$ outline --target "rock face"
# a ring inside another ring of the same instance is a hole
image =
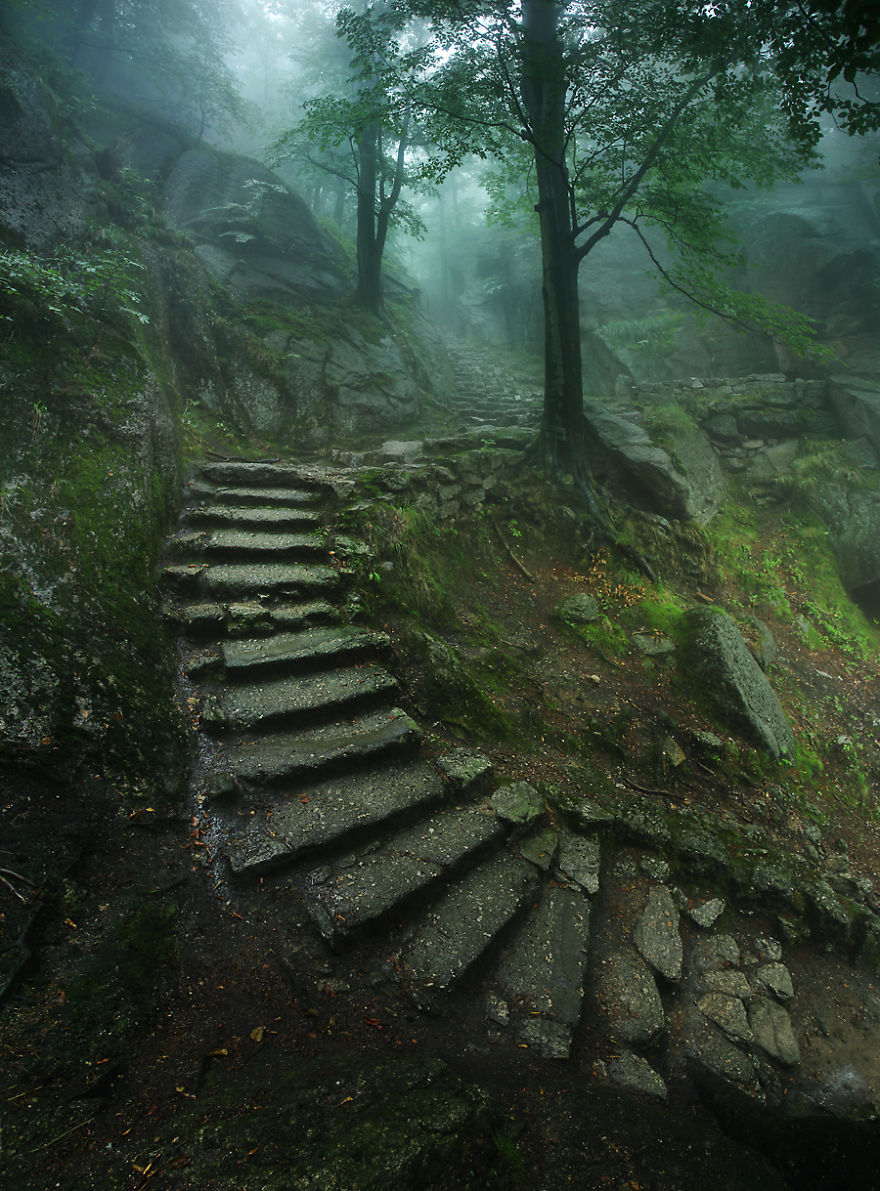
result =
[[[880,493],[849,489],[839,484],[824,484],[811,492],[811,502],[832,530],[834,548],[844,586],[865,609],[871,612],[880,607]]]
[[[1,52],[0,62],[3,84],[0,101],[0,208],[3,224],[13,236],[38,249],[57,240],[71,238],[83,230],[90,216],[88,208],[88,189],[83,187],[80,162],[69,153],[50,109],[46,89],[40,80],[20,67],[8,52]],[[80,145],[76,151],[81,162],[84,156]]]
[[[675,459],[662,447],[655,444],[641,427],[598,406],[588,405],[585,411],[588,427],[588,452],[593,466],[599,475],[611,473],[620,482],[633,501],[667,517],[686,520],[707,521],[718,510],[725,486],[718,459],[702,431],[696,426],[678,431],[675,446]]]
[[[775,758],[792,754],[795,744],[792,729],[766,676],[753,657],[732,620],[724,613],[710,609],[699,609],[689,615],[691,643],[688,653],[694,677],[701,682],[722,715],[740,723],[755,741]]]
[[[334,294],[341,294],[347,282],[347,264],[341,251],[320,228],[305,202],[275,175],[256,161],[201,148],[185,151],[173,168],[164,186],[164,210],[169,223],[193,236],[200,256],[210,271],[228,283],[234,292],[246,300],[263,299],[275,300],[320,298],[322,302]]]

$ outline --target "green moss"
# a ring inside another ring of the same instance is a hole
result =
[[[646,632],[663,634],[677,643],[682,642],[685,631],[685,618],[686,610],[683,600],[671,589],[659,585],[646,591],[645,597],[623,609],[620,615],[621,621],[629,628]]]
[[[588,624],[571,624],[563,621],[564,631],[567,636],[584,644],[595,651],[607,661],[622,658],[629,653],[629,638],[624,628],[605,614],[599,621]]]

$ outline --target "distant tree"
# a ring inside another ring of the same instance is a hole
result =
[[[705,307],[747,325],[760,326],[806,350],[809,340],[807,321],[752,294],[739,294],[724,284],[723,273],[736,258],[719,196],[727,188],[768,187],[812,161],[823,103],[819,73],[836,70],[829,47],[814,40],[815,20],[797,22],[798,3],[780,4],[778,0],[673,0],[392,0],[398,20],[429,20],[433,35],[420,66],[421,86],[411,92],[432,116],[437,138],[468,136],[475,151],[503,161],[508,171],[526,176],[533,190],[542,250],[545,344],[545,395],[541,442],[546,463],[579,479],[597,517],[598,512],[585,462],[578,271],[588,254],[618,225],[627,225],[642,242],[656,268],[671,285]],[[674,252],[672,265],[658,257],[650,230],[664,234]],[[798,61],[811,64],[812,72],[799,91]]]
[[[413,105],[408,95],[407,64],[410,54],[399,35],[401,27],[383,20],[388,6],[380,3],[355,16],[345,11],[338,20],[337,35],[344,49],[348,69],[340,70],[338,61],[325,73],[319,92],[303,103],[304,116],[295,127],[279,137],[271,148],[271,158],[276,164],[286,156],[300,159],[351,189],[357,200],[357,302],[377,316],[383,312],[383,260],[390,227],[395,223],[418,235],[422,226],[411,204],[403,198],[404,189],[422,186],[429,179],[439,177],[436,163],[424,156],[415,161]]]
[[[99,85],[123,86],[146,105],[171,118],[200,140],[209,128],[216,130],[244,116],[244,109],[225,57],[230,48],[228,30],[235,0],[77,0],[72,5],[64,0],[38,0],[37,5],[47,16],[60,48],[74,66],[91,74]]]

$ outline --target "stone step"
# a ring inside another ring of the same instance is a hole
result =
[[[229,840],[229,860],[233,872],[239,875],[257,873],[297,859],[306,853],[332,845],[354,834],[368,830],[380,823],[395,824],[406,816],[434,806],[446,796],[446,787],[436,768],[415,760],[343,775],[329,780],[303,784],[301,793],[273,806],[262,821],[251,821],[247,829]]]
[[[210,504],[188,510],[185,516],[189,523],[213,527],[236,526],[258,529],[294,529],[321,525],[321,514],[313,509],[279,506],[240,506],[225,504]]]
[[[221,645],[222,660],[228,675],[242,677],[255,670],[266,672],[276,668],[301,669],[338,664],[356,658],[365,658],[387,648],[390,642],[387,634],[348,625],[335,625],[305,629],[300,632],[280,633],[270,637],[226,642]]]
[[[311,470],[300,466],[268,461],[228,460],[202,463],[199,467],[200,474],[213,483],[221,485],[244,485],[250,487],[274,487],[303,488],[309,490],[319,490],[322,481]]]
[[[173,556],[208,557],[218,555],[269,555],[280,560],[293,557],[303,559],[327,558],[327,540],[319,534],[237,528],[221,528],[212,530],[191,530],[178,534],[169,541],[169,549]]]
[[[320,503],[322,495],[316,490],[291,487],[277,487],[267,488],[244,486],[233,486],[215,487],[194,482],[188,488],[188,497],[202,500],[209,507],[218,507],[222,506],[256,508],[278,508],[294,510],[309,509]]]
[[[228,688],[220,695],[207,697],[201,710],[201,722],[206,728],[222,731],[264,729],[284,723],[301,722],[340,711],[349,713],[356,708],[364,708],[384,697],[389,699],[397,694],[399,684],[387,671],[375,666],[362,666],[298,676],[291,676],[271,681]]]
[[[243,742],[231,750],[228,758],[229,772],[235,784],[274,783],[310,780],[325,771],[369,763],[379,758],[401,755],[414,749],[420,742],[421,732],[416,723],[400,708],[392,708],[338,721],[320,727],[294,732],[279,733],[272,736]]]
[[[498,971],[497,986],[506,1006],[506,1012],[515,1018],[518,1037],[527,1045],[536,1047],[545,1058],[568,1058],[574,1032],[580,1020],[590,939],[590,902],[580,889],[550,886],[544,889],[539,906],[532,911],[514,940]]]
[[[200,603],[166,608],[165,618],[175,624],[190,637],[211,635],[215,638],[262,634],[268,635],[283,630],[304,629],[311,626],[337,624],[342,616],[336,607],[324,601],[312,601],[294,605],[266,606],[255,601],[235,603]]]
[[[293,599],[317,592],[334,593],[340,586],[339,573],[331,567],[290,562],[263,562],[259,563],[234,563],[211,565],[204,563],[174,564],[165,568],[164,575],[167,583],[216,599],[224,597],[243,598],[250,594],[256,594]]]
[[[433,994],[448,991],[534,895],[539,885],[539,869],[514,851],[503,851],[490,858],[450,887],[420,925],[414,942],[402,958],[404,975],[411,985],[416,1001],[426,1008],[436,1007]]]
[[[477,851],[503,839],[504,831],[498,820],[483,804],[441,810],[381,841],[352,852],[331,865],[315,870],[306,877],[310,913],[326,940],[335,943],[379,919],[459,866]]]

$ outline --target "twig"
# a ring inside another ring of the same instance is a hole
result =
[[[27,900],[18,890],[17,891],[8,879],[0,874],[0,882],[7,887],[17,899],[26,904]]]
[[[66,1130],[48,1142],[28,1152],[32,1154],[40,1152],[49,1148],[73,1132],[91,1123],[93,1118],[90,1117]]]
[[[493,518],[489,519],[501,543],[513,564],[522,573],[525,578],[534,583],[535,579],[522,562],[517,557],[503,535],[502,531]]]
[[[645,794],[674,799],[682,797],[670,790],[657,787],[650,787],[642,785],[624,777],[624,784],[633,789]]]
[[[14,879],[33,888],[36,887],[35,883],[28,878],[8,868],[0,867],[0,874],[4,874],[6,876]]]

